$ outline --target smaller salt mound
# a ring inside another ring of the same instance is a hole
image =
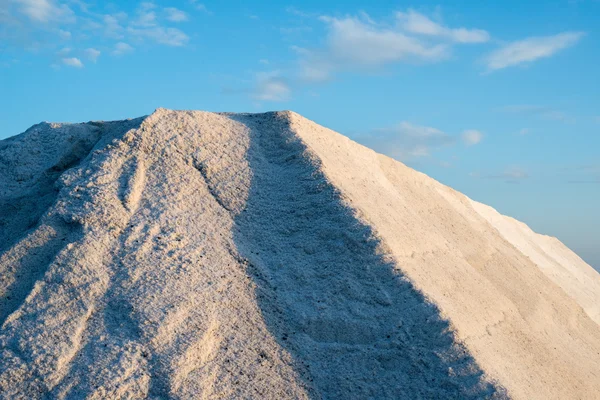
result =
[[[556,238],[535,233],[525,224],[510,217],[501,215],[493,208],[471,200],[472,207],[493,226],[497,229],[502,236],[536,264],[542,272],[577,302],[596,323],[600,324],[600,274]]]

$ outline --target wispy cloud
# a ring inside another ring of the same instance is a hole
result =
[[[567,183],[574,184],[600,184],[600,164],[592,164],[587,164],[570,166],[563,168],[561,172],[567,173],[566,179]]]
[[[63,58],[62,61],[63,64],[72,67],[78,68],[82,68],[85,66],[84,65],[79,58],[74,57],[70,57],[68,58]]]
[[[322,81],[328,79],[331,73],[339,69],[352,68],[372,68],[403,60],[437,61],[448,56],[446,45],[431,45],[392,29],[379,27],[367,21],[353,17],[341,18],[321,17],[321,21],[327,25],[328,33],[326,41],[327,47],[323,50],[312,50],[296,48],[303,57],[301,63],[303,78],[309,81]]]
[[[71,51],[72,49],[69,47],[65,47],[56,52],[56,54],[57,56],[62,57],[68,55]]]
[[[58,33],[61,39],[66,40],[71,39],[72,35],[70,31],[62,30],[64,29],[60,29],[59,28]]]
[[[85,50],[84,53],[88,59],[94,63],[96,63],[101,53],[100,51],[94,48],[89,48]]]
[[[108,6],[76,0],[0,0],[0,23],[2,39],[11,40],[11,46],[17,46],[28,51],[35,50],[37,54],[44,54],[59,57],[53,65],[58,68],[66,54],[56,54],[68,43],[72,54],[77,55],[80,61],[86,59],[92,62],[97,62],[99,58],[99,47],[115,48],[108,53],[115,55],[122,55],[132,50],[128,43],[134,43],[138,47],[156,45],[179,47],[185,46],[189,41],[189,36],[182,30],[171,25],[187,20],[187,14],[174,7],[159,8],[154,2],[140,2],[132,15],[118,10],[118,3]]]
[[[490,54],[484,60],[489,71],[498,70],[517,65],[531,63],[539,59],[550,57],[560,51],[576,44],[584,36],[584,32],[566,32],[555,35],[539,37],[532,37],[508,43]]]
[[[295,7],[290,6],[288,7],[287,7],[285,11],[290,14],[304,18],[307,18],[314,17],[317,15],[310,13],[308,13],[299,9]]]
[[[526,104],[519,104],[517,105],[510,105],[498,108],[497,111],[510,114],[528,116],[533,116],[548,120],[566,122],[574,122],[575,120],[573,117],[562,111],[547,106]]]
[[[183,46],[188,42],[189,38],[184,32],[177,28],[163,26],[159,22],[155,10],[156,6],[152,3],[147,2],[141,4],[137,11],[137,17],[133,20],[131,25],[127,29],[127,33],[138,40],[149,40],[159,44],[177,47]],[[182,16],[177,9],[172,8],[170,17],[181,18]]]
[[[112,52],[113,55],[122,55],[133,51],[134,49],[132,46],[127,43],[123,42],[119,42],[117,43],[116,43],[113,51]]]
[[[458,43],[483,43],[489,41],[490,36],[487,31],[480,29],[470,29],[462,27],[458,28],[450,28],[434,21],[425,15],[410,9],[406,12],[398,12],[396,15],[399,23],[405,31],[421,35],[436,37],[445,38]]]
[[[257,100],[264,101],[280,102],[289,100],[291,95],[291,90],[286,80],[281,75],[279,71],[273,71],[269,72],[261,72],[256,75],[256,85],[252,97]]]
[[[399,160],[407,162],[418,158],[430,156],[436,150],[453,145],[457,141],[454,137],[436,128],[427,126],[419,125],[407,121],[403,121],[398,124],[389,128],[376,129],[368,134],[357,137],[357,140],[367,146],[377,151],[395,158]]]
[[[120,13],[112,15],[104,15],[102,18],[102,23],[100,24],[95,23],[92,21],[89,26],[93,29],[100,27],[104,29],[104,33],[108,38],[119,39],[123,38],[125,30],[121,23],[127,19],[127,15],[123,13]]]
[[[151,27],[156,26],[157,22],[157,17],[155,12],[148,8],[142,6],[142,7],[138,12],[137,18],[131,22],[136,26],[147,27]]]
[[[483,138],[483,134],[480,131],[471,129],[472,130],[465,130],[461,135],[461,137],[464,143],[469,146],[475,145],[481,142]]]
[[[452,149],[461,142],[468,146],[473,146],[481,142],[484,136],[480,131],[472,129],[464,131],[460,134],[450,134],[437,128],[417,124],[407,121],[403,121],[391,127],[375,129],[367,133],[356,136],[356,140],[380,153],[384,154],[405,162],[413,162],[418,159],[434,156],[435,153],[445,149]],[[448,169],[452,165],[448,162],[437,160],[438,165]]]
[[[326,32],[324,47],[315,49],[292,46],[293,50],[299,55],[300,61],[301,76],[304,80],[316,82],[328,80],[335,71],[350,69],[372,69],[399,62],[418,63],[433,63],[447,59],[451,54],[453,44],[480,43],[489,40],[489,34],[484,30],[463,28],[450,28],[434,21],[426,16],[413,10],[393,14],[393,24],[374,20],[368,15],[362,12],[355,16],[336,17],[321,16],[317,19],[325,24]],[[301,17],[308,18],[309,14],[302,14]],[[297,14],[294,8],[291,13]]]
[[[183,22],[188,20],[189,19],[186,13],[183,11],[173,7],[169,7],[164,9],[167,15],[166,19],[172,22]]]
[[[413,57],[424,60],[438,60],[446,56],[446,48],[440,44],[431,46],[417,39],[391,29],[381,28],[368,21],[362,21],[356,18],[346,18],[340,19],[322,16],[321,20],[327,23],[330,31],[328,37],[329,49],[339,61],[355,63],[361,65],[379,65]]]
[[[472,178],[487,179],[493,179],[502,180],[508,183],[519,183],[524,180],[529,178],[529,174],[523,169],[519,167],[510,167],[500,173],[482,174],[477,172],[473,172],[469,174]]]
[[[12,0],[16,4],[19,11],[33,21],[38,23],[59,22],[64,22],[71,23],[75,21],[75,15],[68,5],[64,4],[61,4],[51,0]]]
[[[134,28],[132,27],[128,28],[128,33],[139,39],[148,39],[156,43],[176,47],[180,47],[185,45],[189,41],[189,37],[182,31],[176,28],[167,28],[160,26],[154,26],[147,28]]]
[[[205,13],[211,15],[212,13],[213,12],[209,11],[205,4],[202,3],[198,0],[189,0],[189,4],[190,4],[197,10]]]

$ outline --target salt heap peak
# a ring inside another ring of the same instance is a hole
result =
[[[397,162],[289,111],[260,114],[234,114],[160,109],[147,117],[124,121],[75,124],[39,124],[0,145],[0,399],[67,398],[378,398],[593,398],[600,390],[600,276],[556,239],[538,235],[525,226]]]

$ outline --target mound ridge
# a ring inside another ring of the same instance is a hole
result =
[[[158,109],[152,115],[132,120],[78,124],[38,124],[22,134],[0,142],[0,398],[155,398],[592,398],[600,388],[596,374],[600,365],[600,276],[557,240],[544,237],[418,172],[289,111],[260,114],[236,114]]]

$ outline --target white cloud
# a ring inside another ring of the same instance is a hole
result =
[[[463,141],[466,145],[471,146],[477,144],[481,142],[483,138],[483,135],[480,131],[476,130],[465,130],[461,135],[461,137]]]
[[[140,9],[143,10],[148,10],[155,9],[156,7],[156,5],[152,2],[141,2],[140,5]]]
[[[453,44],[480,43],[489,41],[489,34],[481,29],[449,28],[433,21],[424,15],[411,10],[394,14],[395,23],[390,25],[380,21],[375,21],[365,13],[360,13],[356,16],[336,17],[322,16],[318,19],[326,24],[325,47],[320,49],[291,48],[299,55],[300,78],[307,81],[318,82],[327,80],[338,70],[378,68],[387,65],[401,62],[416,63],[426,62],[430,63],[442,61],[450,57]]]
[[[140,39],[149,39],[159,44],[177,47],[183,46],[188,42],[189,38],[184,32],[176,28],[168,28],[160,26],[149,28],[129,28],[127,32]]]
[[[303,81],[314,82],[323,82],[329,80],[333,71],[335,68],[334,64],[326,57],[320,56],[307,49],[297,46],[291,46],[290,49],[296,53],[300,58],[300,77]]]
[[[396,16],[400,24],[405,31],[417,34],[436,37],[442,37],[458,43],[483,43],[489,41],[490,36],[487,31],[479,29],[468,29],[463,27],[459,28],[449,28],[433,21],[426,16],[411,9],[406,12],[398,12]]]
[[[159,44],[178,47],[184,45],[188,42],[189,38],[184,32],[179,29],[161,25],[158,21],[156,12],[152,11],[157,7],[154,3],[146,2],[141,4],[137,11],[137,17],[127,29],[127,33],[140,41],[147,39]],[[172,21],[181,21],[186,15],[181,11],[175,8],[164,8],[168,15],[168,19]]]
[[[147,27],[151,27],[156,26],[157,22],[156,12],[152,11],[139,11],[137,19],[133,22],[135,26]]]
[[[0,0],[0,39],[12,40],[16,46],[39,53],[56,54],[58,49],[66,45],[65,41],[74,38],[81,50],[76,54],[82,60],[96,61],[99,55],[95,47],[102,43],[108,47],[115,47],[109,53],[117,55],[129,52],[134,49],[127,43],[135,43],[136,47],[153,45],[184,46],[190,41],[188,35],[181,30],[168,25],[182,21],[188,17],[183,11],[172,7],[162,8],[151,2],[140,2],[132,17],[117,9],[119,3],[105,7],[100,3],[85,3],[80,0]],[[56,66],[62,65],[61,59],[68,56],[63,50],[58,56]],[[95,8],[104,10],[108,9],[112,12],[108,14],[100,12]],[[48,32],[53,36],[48,41]],[[69,7],[73,7],[77,16]]]
[[[13,0],[18,6],[19,11],[33,21],[41,23],[56,22],[72,22],[75,20],[75,16],[72,10],[65,4],[58,4],[52,0]]]
[[[67,55],[71,52],[71,48],[67,47],[61,49],[56,53],[58,57],[63,57]]]
[[[367,21],[362,21],[357,18],[349,17],[341,19],[321,16],[321,20],[327,23],[329,31],[327,40],[328,44],[328,52],[341,62],[349,62],[365,66],[375,66],[406,59],[432,60],[436,61],[447,56],[447,48],[442,45],[430,45],[419,40],[388,28],[382,28]]]
[[[134,48],[128,44],[124,42],[119,42],[117,43],[116,43],[115,47],[112,53],[114,55],[120,55],[128,53],[134,50]]]
[[[447,134],[436,128],[425,126],[416,125],[406,121],[402,121],[396,128],[397,132],[409,137],[424,139],[439,138],[443,138],[445,142],[449,137]]]
[[[357,138],[360,142],[377,151],[403,161],[410,161],[417,158],[428,157],[435,151],[453,145],[456,141],[454,137],[436,128],[418,125],[404,121],[395,126],[388,128],[374,130],[369,134]]]
[[[188,17],[186,13],[176,8],[172,7],[169,7],[164,9],[167,15],[166,19],[172,22],[183,22],[188,20]]]
[[[257,74],[256,79],[256,85],[253,96],[256,100],[269,101],[284,101],[289,100],[291,94],[291,90],[285,79],[283,79],[278,71],[273,71],[271,72],[265,72]]]
[[[70,31],[66,31],[66,30],[59,29],[58,32],[59,36],[63,39],[66,40],[70,39],[72,35]]]
[[[124,37],[123,32],[124,34],[124,29],[120,22],[122,19],[127,18],[122,15],[104,15],[103,17],[104,29],[105,35],[111,38],[120,39]]]
[[[584,36],[584,32],[566,32],[551,36],[537,37],[532,37],[509,43],[488,55],[484,60],[489,71],[501,69],[525,63],[530,63],[536,60],[549,57],[564,49],[574,45]]]
[[[314,83],[319,82],[324,82],[330,80],[335,67],[331,64],[324,60],[313,59],[315,60],[303,60],[301,63],[301,67],[300,78],[305,81]]]
[[[72,58],[64,58],[62,59],[62,63],[68,66],[77,68],[81,68],[84,66],[80,59],[79,59],[75,57],[70,57]]]
[[[100,51],[94,48],[89,48],[84,51],[84,52],[87,58],[91,61],[95,63],[96,63],[97,60],[101,53]]]
[[[203,3],[201,3],[197,0],[189,0],[189,2],[196,10],[201,11],[208,14],[212,14]]]

